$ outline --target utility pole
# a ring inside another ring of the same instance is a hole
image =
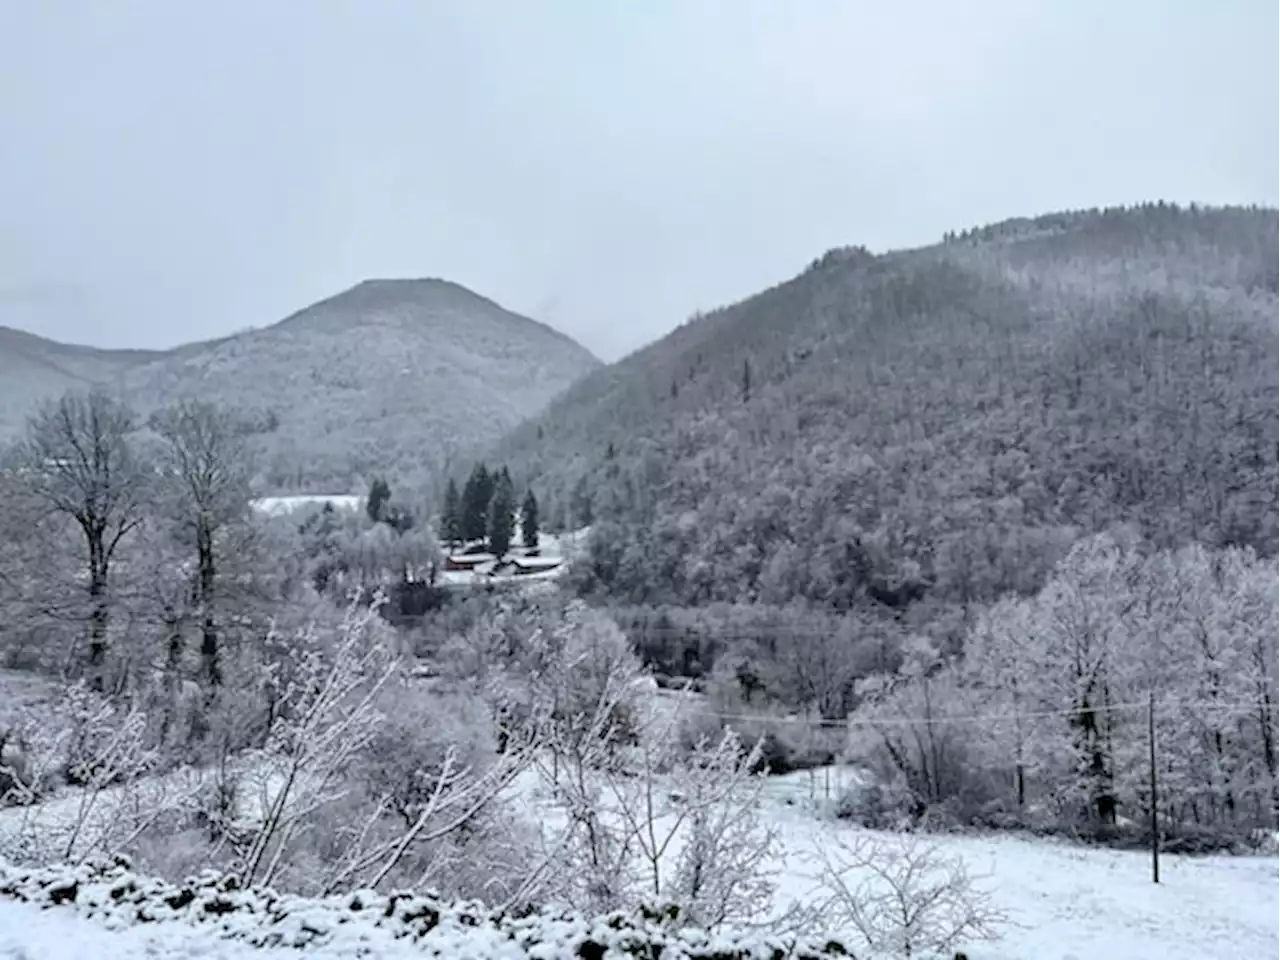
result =
[[[1154,884],[1159,884],[1159,853],[1158,808],[1154,707],[1154,691],[1149,691],[1148,718],[1149,762],[1151,854],[1152,858],[1152,879]]]

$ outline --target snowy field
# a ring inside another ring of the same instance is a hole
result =
[[[250,503],[255,511],[271,516],[284,516],[299,510],[321,507],[329,503],[335,510],[358,511],[363,508],[364,497],[356,495],[334,494],[336,495],[301,495],[258,498]]]
[[[1161,885],[1151,884],[1149,854],[1084,848],[1060,842],[1004,837],[934,837],[942,852],[962,857],[974,875],[990,876],[980,884],[993,892],[997,905],[1007,911],[1012,922],[999,942],[972,946],[967,952],[971,960],[1167,960],[1171,957],[1194,957],[1200,960],[1243,960],[1275,957],[1280,946],[1280,874],[1276,857],[1161,857]],[[812,894],[812,867],[806,852],[840,832],[851,832],[857,828],[817,822],[799,807],[774,812],[788,854],[782,863],[781,895],[803,899]]]
[[[1148,858],[1145,854],[1083,849],[1064,844],[1019,839],[937,837],[945,853],[962,855],[975,873],[989,875],[989,885],[1013,922],[1000,942],[970,948],[970,960],[1163,960],[1177,956],[1209,960],[1249,960],[1275,957],[1280,944],[1277,860],[1273,857],[1162,858],[1162,884],[1150,884]],[[245,943],[221,940],[213,929],[175,922],[116,928],[108,921],[81,917],[74,908],[46,908],[0,900],[0,959],[47,960],[190,957],[229,958],[300,956],[297,949],[252,947]],[[775,804],[771,812],[789,851],[779,865],[782,897],[806,898],[812,890],[812,864],[805,854],[817,843],[830,842],[833,832],[854,829],[818,821],[801,807]],[[478,934],[471,954],[464,952],[465,938],[442,955],[393,938],[387,930],[348,923],[326,944],[306,947],[306,957],[499,956],[482,949]]]
[[[1150,883],[1150,861],[1147,853],[1088,848],[1057,841],[1009,836],[943,836],[930,838],[945,855],[960,857],[1010,919],[999,942],[974,945],[967,951],[971,960],[1165,960],[1176,955],[1206,960],[1245,960],[1275,957],[1280,947],[1280,872],[1276,856],[1161,857],[1161,885]],[[64,958],[248,957],[299,956],[298,950],[255,948],[244,943],[220,941],[214,931],[176,922],[113,930],[100,919],[87,919],[70,908],[45,909],[0,898],[0,960],[60,960]],[[774,864],[778,907],[793,901],[812,904],[818,895],[816,851],[862,831],[822,816],[820,810],[858,780],[856,771],[846,766],[770,778],[765,791],[765,814],[781,839],[781,853]],[[356,927],[347,926],[333,942],[306,948],[307,957],[423,956],[422,945],[412,946],[381,930]],[[548,830],[555,830],[558,811],[543,809],[530,774],[513,784],[514,799]],[[40,818],[46,825],[74,815],[78,798],[70,789],[41,806]],[[190,771],[156,779],[155,788],[181,794]],[[674,698],[666,692],[653,701],[657,716],[670,721]],[[0,832],[31,811],[12,810],[0,814]],[[46,691],[33,688],[23,692],[38,701]],[[260,791],[248,790],[245,799],[250,807]],[[252,820],[259,811],[246,809],[241,813]],[[94,813],[108,816],[110,803]]]

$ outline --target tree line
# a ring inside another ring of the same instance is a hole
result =
[[[30,420],[24,438],[6,452],[0,474],[3,531],[0,535],[0,652],[9,662],[85,679],[93,691],[153,695],[156,677],[175,707],[185,683],[197,684],[210,704],[262,653],[261,638],[273,620],[315,610],[310,598],[323,597],[337,610],[356,595],[367,601],[380,592],[387,595],[384,613],[413,615],[440,601],[432,591],[443,557],[422,509],[393,497],[385,479],[374,479],[363,515],[322,509],[298,519],[258,516],[253,509],[253,423],[232,410],[199,400],[183,400],[144,419],[104,392],[70,393],[45,405]]]
[[[1131,536],[1101,535],[1077,543],[1036,596],[1003,598],[975,617],[960,654],[948,654],[918,635],[907,644],[899,669],[859,682],[857,707],[851,712],[851,757],[880,772],[881,792],[862,801],[861,816],[933,815],[994,826],[1055,826],[1114,832],[1120,823],[1145,824],[1154,812],[1163,834],[1177,838],[1212,833],[1230,838],[1274,824],[1280,797],[1277,784],[1277,565],[1247,549],[1216,550],[1197,545],[1174,551],[1150,551]],[[1155,798],[1150,791],[1153,777],[1161,785]]]
[[[516,497],[510,473],[506,465],[491,472],[483,462],[478,462],[473,468],[460,494],[453,477],[448,480],[442,506],[440,526],[442,539],[453,549],[482,542],[495,556],[502,558],[510,551],[517,527]],[[529,551],[538,547],[540,526],[539,507],[534,491],[530,488],[526,492],[519,509],[519,528],[521,543]]]

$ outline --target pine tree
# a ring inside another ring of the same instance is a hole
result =
[[[751,393],[751,369],[749,359],[744,359],[742,378],[742,400],[744,404],[750,401]]]
[[[483,463],[477,463],[465,485],[462,497],[461,510],[461,535],[464,540],[471,541],[483,539],[486,534],[489,506],[492,492],[492,479]]]
[[[463,538],[463,523],[462,504],[457,485],[454,479],[450,478],[447,485],[443,509],[441,532],[446,543],[452,550]]]
[[[593,510],[592,495],[585,475],[579,478],[572,491],[570,504],[571,522],[575,528],[590,526],[593,522]]]
[[[538,546],[539,538],[539,509],[538,502],[531,487],[527,492],[523,502],[521,511],[522,523],[522,535],[523,545],[528,549],[533,549]]]
[[[366,511],[371,521],[375,523],[380,522],[384,516],[384,511],[391,497],[391,490],[385,479],[381,477],[375,477],[371,484],[366,503]]]
[[[504,557],[510,548],[514,529],[514,493],[509,477],[504,472],[497,476],[489,505],[488,520],[488,530],[489,550],[498,558]]]

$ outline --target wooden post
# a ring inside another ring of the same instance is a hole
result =
[[[1152,872],[1152,882],[1159,885],[1159,851],[1157,779],[1154,711],[1154,694],[1152,690],[1149,694],[1148,723],[1149,755],[1150,817]]]

